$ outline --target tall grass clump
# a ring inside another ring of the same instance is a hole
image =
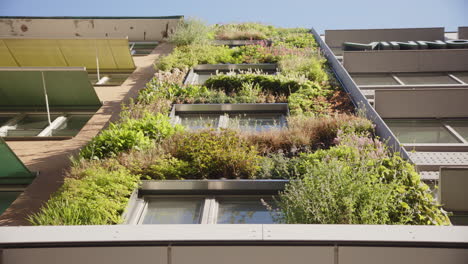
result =
[[[189,19],[185,19],[180,21],[177,27],[175,32],[169,37],[169,42],[170,42],[178,46],[181,46],[195,44],[205,44],[209,42],[210,36],[211,28],[202,21],[194,18]]]

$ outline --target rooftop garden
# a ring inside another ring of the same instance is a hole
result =
[[[252,23],[208,26],[197,20],[185,20],[170,41],[177,45],[173,52],[155,62],[156,75],[131,103],[126,106],[119,121],[111,125],[87,145],[73,161],[63,186],[51,198],[38,213],[30,216],[29,221],[35,225],[97,225],[122,223],[122,215],[130,196],[141,180],[228,179],[290,179],[285,189],[275,198],[277,206],[267,205],[278,223],[327,224],[377,224],[444,225],[450,224],[446,214],[435,202],[427,186],[421,182],[418,173],[396,153],[392,153],[375,137],[373,125],[369,120],[359,116],[331,72],[312,35],[305,29],[286,29]],[[288,103],[290,114],[287,118],[287,126],[280,129],[246,130],[236,127],[220,128],[208,127],[194,131],[173,122],[169,116],[173,104],[276,103]],[[279,73],[273,76],[253,71],[212,75],[203,85],[183,85],[182,81],[188,69],[199,64],[223,64],[228,63],[278,63]],[[239,39],[272,40],[272,46],[264,42],[231,48],[213,43],[213,39],[226,40]]]

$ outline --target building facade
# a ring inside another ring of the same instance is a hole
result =
[[[2,201],[6,210],[0,217],[0,255],[3,263],[126,263],[130,261],[147,261],[155,263],[465,263],[468,259],[468,229],[463,226],[467,221],[467,198],[464,188],[467,184],[468,158],[467,142],[468,110],[465,102],[468,97],[468,43],[463,41],[466,28],[461,27],[458,33],[445,33],[443,28],[362,30],[329,30],[322,36],[312,29],[318,51],[326,58],[330,70],[349,97],[351,104],[375,124],[375,132],[390,148],[415,165],[423,181],[433,187],[434,199],[438,199],[447,211],[453,212],[450,226],[307,224],[275,224],[275,218],[264,204],[275,206],[273,197],[285,189],[291,179],[252,179],[244,176],[243,171],[228,172],[215,178],[196,179],[182,176],[183,180],[143,180],[132,193],[122,214],[123,223],[115,225],[31,226],[27,217],[37,212],[62,184],[67,175],[64,170],[70,167],[69,156],[75,154],[111,122],[119,119],[122,103],[143,94],[152,100],[164,92],[153,79],[155,72],[153,62],[170,53],[174,47],[165,41],[182,17],[158,18],[1,18],[0,29],[5,58],[10,58],[9,65],[0,65],[0,85],[6,100],[2,101],[1,156]],[[297,110],[287,103],[276,101],[232,103],[227,99],[221,103],[194,103],[190,96],[184,101],[180,95],[170,106],[168,117],[171,126],[182,126],[189,131],[202,131],[208,127],[213,131],[237,130],[253,135],[267,131],[282,131],[292,125],[288,115]],[[215,87],[212,76],[261,73],[262,76],[275,76],[283,69],[274,63],[201,64],[191,68],[184,79],[183,89],[207,83]],[[173,139],[194,147],[214,138],[208,136],[191,145],[183,139]],[[230,162],[236,162],[235,149],[226,144],[223,150],[232,152]],[[57,23],[61,25],[55,32],[47,29],[43,23]],[[161,105],[145,104],[153,112]],[[139,115],[138,108],[125,109],[131,113]],[[143,160],[148,158],[149,152],[143,156],[134,155]],[[187,172],[195,163],[183,168]],[[251,82],[250,91],[257,89]],[[234,98],[238,94],[232,93],[227,96]],[[155,156],[168,153],[155,152]]]

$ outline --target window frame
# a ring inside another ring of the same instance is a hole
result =
[[[200,224],[216,224],[218,216],[219,203],[216,199],[233,198],[262,198],[269,199],[282,191],[289,180],[167,180],[163,181],[151,180],[143,181],[139,189],[135,190],[131,196],[127,207],[122,216],[125,224],[136,225],[142,225],[145,216],[148,209],[148,201],[153,198],[199,198],[203,199],[203,203],[200,216]]]
[[[229,128],[229,113],[234,114],[267,114],[280,115],[279,126],[278,130],[287,127],[287,118],[289,115],[288,103],[261,103],[257,104],[253,103],[254,104],[174,104],[171,111],[170,116],[172,124],[181,124],[180,114],[208,114],[219,115],[215,129]],[[255,131],[253,128],[251,131]]]

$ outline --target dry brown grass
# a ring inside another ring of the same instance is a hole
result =
[[[269,153],[282,152],[289,155],[293,155],[299,151],[320,149],[327,148],[334,144],[334,140],[337,134],[340,129],[355,129],[358,131],[368,131],[372,130],[372,125],[368,120],[351,115],[341,114],[321,117],[308,117],[302,116],[290,117],[288,120],[288,127],[281,130],[274,130],[258,132],[242,132],[241,135],[245,137],[250,144],[255,145],[258,149],[260,153],[264,155]]]

